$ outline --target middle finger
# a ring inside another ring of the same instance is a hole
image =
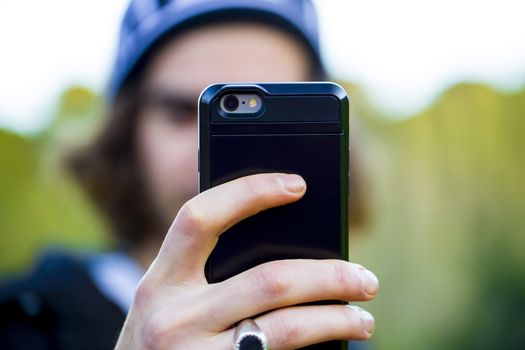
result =
[[[217,327],[226,327],[240,320],[274,309],[286,306],[322,300],[365,301],[373,298],[378,290],[378,281],[375,275],[360,265],[341,260],[320,260],[296,259],[275,261],[260,265],[222,282],[210,286],[209,307],[212,312],[217,312],[222,315],[222,323]],[[224,305],[228,305],[226,313],[224,310]],[[220,307],[222,311],[212,310]]]

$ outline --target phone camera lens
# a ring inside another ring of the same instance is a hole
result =
[[[236,96],[232,95],[229,95],[224,98],[224,105],[225,109],[231,112],[235,111],[238,108],[239,104],[239,100]]]

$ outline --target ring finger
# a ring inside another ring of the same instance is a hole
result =
[[[367,340],[373,332],[375,325],[374,317],[369,313],[355,306],[343,305],[323,305],[321,306],[298,306],[285,308],[273,311],[254,320],[269,339],[269,348],[273,350],[282,350],[295,349],[310,345],[333,340]],[[220,348],[229,349],[233,340],[234,328],[220,334]]]

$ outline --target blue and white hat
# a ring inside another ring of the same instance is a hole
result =
[[[123,19],[121,27],[116,59],[109,83],[108,94],[111,100],[116,96],[126,81],[140,64],[151,48],[163,38],[170,34],[186,28],[216,21],[245,20],[263,22],[279,27],[294,35],[306,44],[319,71],[324,71],[320,55],[319,39],[317,19],[315,8],[310,0],[140,0],[131,0]]]

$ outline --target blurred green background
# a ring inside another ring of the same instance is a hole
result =
[[[365,306],[375,314],[377,323],[374,341],[376,349],[523,349],[525,345],[525,89],[508,94],[480,84],[461,84],[450,87],[422,112],[401,120],[382,115],[369,102],[358,86],[342,82],[352,97],[351,122],[352,154],[356,155],[363,178],[363,192],[369,212],[367,226],[351,231],[350,244],[351,260],[358,261],[378,274],[382,287],[377,300]],[[102,97],[85,87],[70,87],[58,100],[49,126],[35,134],[19,134],[0,129],[0,277],[23,271],[35,260],[41,248],[56,245],[87,251],[101,249],[111,244],[106,225],[84,195],[64,172],[61,161],[68,151],[88,140],[99,128],[104,119]]]

